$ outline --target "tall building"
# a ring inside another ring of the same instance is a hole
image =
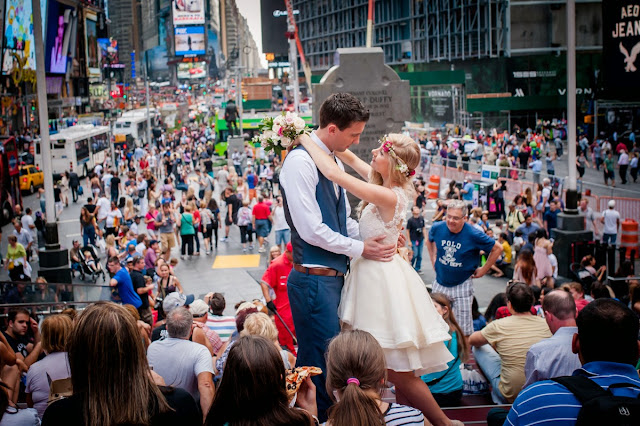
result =
[[[533,125],[537,119],[563,118],[566,102],[566,5],[556,0],[528,2],[501,0],[375,0],[373,45],[383,48],[386,63],[411,82],[413,120],[428,122],[435,126],[458,121],[473,126],[505,128],[517,123],[522,126]],[[315,74],[320,75],[334,65],[336,48],[365,46],[368,0],[292,0],[302,44],[306,58]],[[600,85],[596,74],[602,64],[602,1],[576,0],[576,27],[578,104],[582,115],[589,114]]]
[[[225,44],[222,48],[226,56],[226,70],[231,71],[237,67],[242,67],[244,75],[257,75],[258,71],[261,67],[260,62],[260,58],[261,52],[258,51],[254,36],[250,30],[246,18],[239,11],[234,0],[220,0],[224,2],[224,23],[222,26],[225,32]]]
[[[125,65],[124,74],[126,81],[131,81],[131,75],[132,65],[131,61],[133,51],[137,52],[137,56],[134,56],[138,65],[135,70],[139,70],[140,56],[143,50],[142,39],[140,31],[140,4],[139,0],[109,0],[108,5],[108,10],[110,22],[110,36],[118,41],[119,53],[120,62]]]

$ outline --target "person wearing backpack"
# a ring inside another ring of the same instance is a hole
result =
[[[639,329],[638,318],[629,308],[615,300],[607,298],[602,298],[590,303],[578,314],[577,321],[578,333],[572,337],[572,351],[578,354],[582,364],[582,368],[575,370],[572,376],[566,376],[538,382],[521,391],[508,414],[505,424],[514,425],[546,424],[581,425],[640,425],[640,379],[635,368],[639,354],[638,333]]]
[[[189,260],[194,253],[194,239],[196,232],[195,233],[194,218],[192,212],[192,206],[188,204],[184,208],[184,213],[181,214],[180,221],[180,235],[182,243],[181,246],[181,258],[185,260],[185,254],[188,254]]]

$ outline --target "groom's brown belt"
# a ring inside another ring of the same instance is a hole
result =
[[[297,271],[308,275],[325,276],[332,276],[339,277],[344,275],[343,273],[334,269],[330,268],[320,268],[316,267],[316,268],[311,267],[311,268],[303,266],[299,264],[294,264],[293,268]]]

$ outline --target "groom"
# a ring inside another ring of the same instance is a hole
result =
[[[287,286],[299,346],[297,366],[316,366],[322,368],[323,374],[313,378],[317,388],[317,401],[320,420],[326,421],[326,411],[332,403],[326,391],[326,367],[324,355],[329,341],[341,331],[337,312],[345,275],[348,271],[350,258],[364,257],[372,260],[389,261],[396,251],[396,245],[381,244],[384,235],[363,241],[358,240],[359,234],[358,223],[350,217],[351,209],[344,190],[322,175],[305,149],[300,146],[289,153],[284,161],[280,177],[286,218],[291,230],[294,268],[289,276]],[[311,139],[332,157],[334,152],[343,152],[352,145],[359,143],[359,139],[369,118],[369,112],[358,99],[347,93],[339,93],[329,96],[323,103],[319,112],[320,128],[311,134]],[[336,158],[338,165],[343,168],[341,161]]]

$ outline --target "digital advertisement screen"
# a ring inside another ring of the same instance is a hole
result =
[[[179,56],[190,55],[202,55],[206,53],[206,47],[204,26],[196,26],[194,27],[175,27],[175,55]]]
[[[199,79],[207,77],[207,66],[206,62],[194,62],[192,63],[178,63],[177,68],[177,75],[178,79]]]
[[[204,0],[173,0],[173,26],[197,24],[205,24],[205,15]]]
[[[72,23],[74,9],[70,6],[64,5],[55,0],[51,0],[49,4],[49,11],[47,15],[45,61],[45,67],[47,72],[55,74],[62,74],[66,73]]]
[[[105,38],[98,38],[98,45],[100,52],[100,59],[102,68],[108,67],[119,63],[118,50],[118,44],[117,40],[113,39]]]
[[[32,5],[31,1],[17,0],[6,0],[5,8],[4,31],[4,53],[2,70],[4,74],[10,73],[14,66],[15,59],[14,53],[23,63],[22,69],[35,70],[35,51],[32,18]]]
[[[263,53],[273,53],[277,56],[286,55],[288,51],[288,43],[285,34],[287,30],[287,11],[284,0],[261,0],[262,43],[262,49]]]
[[[100,77],[101,74],[100,69],[100,62],[97,32],[97,16],[94,14],[88,14],[87,12],[85,22],[86,44],[88,76],[91,77]]]

